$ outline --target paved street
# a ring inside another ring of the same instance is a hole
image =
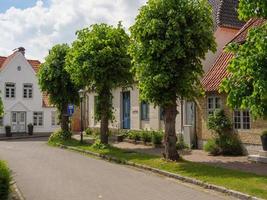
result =
[[[215,200],[230,199],[230,198],[214,192],[206,191],[201,188],[185,184],[150,173],[137,170],[129,167],[111,163],[89,157],[73,152],[47,146],[44,138],[42,139],[32,139],[24,140],[0,141],[0,159],[7,160],[11,168],[15,173],[14,177],[20,189],[27,200],[97,200],[101,199],[110,200],[193,200],[195,199],[200,200],[208,199]]]

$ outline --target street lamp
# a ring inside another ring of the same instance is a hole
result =
[[[80,119],[81,117],[80,122],[81,129],[80,136],[80,142],[83,143],[83,108],[82,103],[83,105],[83,100],[85,93],[83,89],[80,89],[78,93],[79,93],[80,101]]]

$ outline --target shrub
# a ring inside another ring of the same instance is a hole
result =
[[[7,200],[9,195],[10,189],[10,184],[11,178],[10,171],[7,166],[7,164],[3,161],[0,160],[0,199],[3,200]]]
[[[53,132],[49,138],[49,142],[55,142],[64,140],[68,140],[71,139],[72,133],[70,131],[66,131],[58,130],[54,132],[54,134]]]
[[[189,149],[189,147],[184,141],[183,135],[181,134],[179,134],[177,139],[179,140],[177,140],[176,149],[178,150]]]
[[[144,130],[144,131],[139,132],[142,134],[140,134],[141,136],[141,140],[145,143],[153,141],[152,140],[152,133],[153,132],[149,131]]]
[[[221,148],[221,153],[224,155],[232,155],[234,156],[243,155],[244,152],[243,149],[241,142],[235,133],[231,135],[222,135],[218,138],[216,140],[217,145]]]
[[[221,109],[214,111],[214,114],[209,115],[208,120],[208,124],[207,122],[208,129],[215,131],[215,133],[220,134],[224,134],[225,132],[229,132],[232,128],[232,124],[231,122],[225,114],[223,110]]]
[[[204,150],[208,152],[212,155],[217,156],[215,155],[220,155],[221,153],[221,149],[216,143],[215,139],[211,139],[207,141],[207,142],[204,146]]]
[[[131,130],[130,132],[129,130],[128,137],[130,139],[136,141],[140,141],[141,139],[141,132],[139,131]]]
[[[107,145],[106,145],[102,143],[101,143],[100,139],[97,139],[92,146],[93,148],[98,149],[102,149],[102,150],[107,148],[109,146]]]
[[[87,129],[86,127],[85,134],[90,136],[94,134],[92,133],[94,133],[92,129],[88,127]]]
[[[163,134],[163,132],[161,131],[153,131],[152,136],[152,142],[154,145],[158,145],[162,144]]]
[[[263,131],[261,135],[263,136],[267,136],[267,130]]]

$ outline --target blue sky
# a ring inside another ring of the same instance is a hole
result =
[[[21,8],[22,9],[28,8],[34,6],[36,4],[37,0],[0,0],[0,13],[3,13],[4,12],[11,7]],[[43,0],[44,4],[47,5],[49,0]]]

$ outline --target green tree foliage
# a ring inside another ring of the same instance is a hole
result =
[[[200,82],[200,78],[202,71],[201,59],[205,59],[205,54],[210,50],[214,51],[216,47],[213,34],[213,25],[211,9],[207,1],[205,0],[149,0],[147,4],[141,8],[140,12],[136,19],[135,23],[130,29],[132,43],[130,47],[130,53],[133,58],[133,70],[139,83],[140,93],[142,99],[162,107],[164,112],[165,130],[165,158],[173,160],[177,160],[179,156],[176,150],[176,143],[175,120],[177,113],[177,100],[184,98],[191,98],[199,94]]]
[[[78,83],[92,91],[96,92],[97,96],[96,108],[96,119],[101,121],[101,143],[108,144],[108,124],[112,117],[112,89],[120,86],[125,87],[131,83],[132,77],[130,71],[131,62],[127,50],[129,43],[129,37],[126,33],[120,22],[117,27],[110,26],[106,24],[96,24],[77,32],[77,40],[73,42],[71,50],[68,55],[68,63],[67,70],[71,75],[72,80],[77,83]]]
[[[265,0],[239,0],[239,10],[238,8],[239,15],[241,19],[247,20],[250,18],[254,17],[258,17],[267,18],[267,1]]]
[[[1,96],[0,99],[0,116],[3,116],[4,112],[4,107],[3,102]]]
[[[248,34],[247,41],[243,44],[238,44],[232,43],[228,48],[235,56],[230,63],[227,70],[231,73],[230,77],[224,80],[221,86],[221,91],[226,92],[228,95],[227,102],[230,107],[234,108],[238,108],[245,109],[249,108],[252,114],[255,118],[267,116],[267,25],[266,22],[263,26],[251,29]]]
[[[69,103],[77,103],[79,99],[78,93],[78,89],[72,82],[68,73],[65,69],[65,63],[66,56],[69,50],[69,47],[66,43],[61,45],[56,45],[49,51],[49,55],[45,58],[45,62],[42,64],[40,69],[38,73],[38,78],[40,87],[43,92],[49,95],[50,102],[55,105],[60,113],[60,117],[61,127],[63,131],[68,131],[68,123],[67,108]]]

